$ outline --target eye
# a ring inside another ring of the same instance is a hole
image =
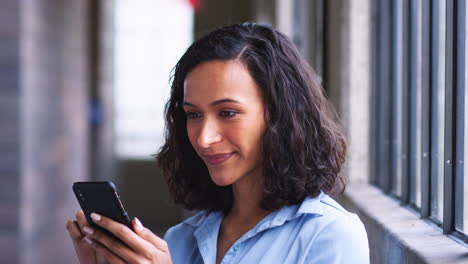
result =
[[[201,116],[200,113],[188,111],[186,113],[186,118],[189,119],[195,119],[200,117]]]
[[[238,114],[238,112],[236,111],[228,110],[224,110],[220,112],[220,116],[226,118],[234,117],[234,116]]]

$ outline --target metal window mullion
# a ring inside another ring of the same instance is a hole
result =
[[[372,65],[373,63],[371,80],[372,84],[371,89],[371,98],[375,98],[371,102],[370,107],[371,115],[370,134],[371,138],[370,151],[371,155],[370,160],[371,160],[370,169],[370,182],[378,187],[379,176],[378,178],[379,168],[379,134],[379,122],[380,116],[379,111],[380,89],[379,85],[381,61],[379,56],[380,52],[380,27],[381,21],[380,10],[381,12],[380,2],[373,2],[372,4],[373,20],[376,20],[372,24],[372,45]]]
[[[320,43],[321,49],[319,50],[323,53],[320,61],[322,72],[321,70],[322,82],[322,87],[328,87],[329,71],[328,67],[329,51],[329,29],[330,31],[329,18],[330,6],[328,1],[321,1],[322,5],[321,7],[323,11],[322,15],[321,26],[322,30],[321,39],[321,45]]]
[[[324,54],[323,50],[324,26],[324,17],[325,9],[324,0],[319,0],[315,1],[306,1],[307,11],[311,13],[313,16],[308,18],[308,27],[312,30],[312,34],[309,34],[310,52],[309,58],[310,58],[312,62],[317,73],[321,76],[323,76],[323,64]]]
[[[400,129],[400,125],[398,123],[398,107],[400,83],[401,58],[400,35],[401,30],[400,17],[400,10],[401,0],[396,0],[391,2],[391,68],[390,111],[390,157],[390,172],[388,180],[388,191],[393,190],[397,183],[398,154],[398,144],[399,140],[398,135],[398,129]]]
[[[430,83],[430,40],[430,6],[428,1],[422,1],[422,66],[421,78],[422,86],[422,101],[421,110],[422,114],[421,127],[421,190],[421,216],[425,218],[429,216],[430,212],[430,193],[431,189],[430,186],[430,159],[429,155],[430,151],[430,118],[431,120],[430,111],[430,91],[429,87]]]
[[[410,94],[410,76],[409,72],[410,66],[410,38],[411,30],[409,20],[409,2],[404,0],[402,5],[403,33],[403,37],[402,41],[403,45],[402,72],[402,108],[401,113],[402,117],[402,135],[401,162],[402,166],[401,170],[401,200],[403,204],[409,203],[410,197],[409,165],[410,160],[409,153],[409,142],[410,120],[409,116]]]
[[[452,162],[454,157],[453,152],[453,138],[455,138],[455,129],[453,129],[453,121],[454,109],[453,105],[454,87],[453,83],[454,79],[454,71],[453,63],[455,58],[454,53],[455,49],[454,34],[454,0],[447,0],[446,5],[446,60],[445,71],[446,75],[445,80],[445,113],[444,136],[444,158],[445,162],[444,169],[444,206],[442,227],[445,234],[451,233],[454,229],[454,189],[453,191],[454,176]]]
[[[381,0],[381,21],[380,25],[381,29],[380,36],[380,51],[379,58],[380,62],[379,87],[380,92],[379,112],[380,116],[379,123],[379,176],[379,185],[386,193],[389,189],[388,182],[389,176],[390,128],[390,106],[387,100],[390,96],[389,91],[389,80],[389,69],[390,59],[389,55],[390,49],[389,45],[390,41],[389,36],[389,10],[388,6],[389,2],[385,0]]]
[[[377,164],[378,158],[377,158],[378,126],[377,127],[378,119],[378,113],[377,115],[378,106],[377,102],[378,98],[378,88],[379,64],[378,56],[379,52],[379,33],[378,26],[380,22],[378,3],[372,2],[371,7],[372,12],[371,41],[372,46],[371,51],[371,61],[372,65],[371,70],[371,85],[370,96],[375,100],[370,100],[370,105],[369,107],[371,120],[369,130],[370,140],[369,149],[370,155],[370,159],[369,174],[370,172],[369,182],[372,184],[377,185]]]

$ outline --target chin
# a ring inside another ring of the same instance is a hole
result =
[[[232,175],[221,173],[215,173],[210,171],[210,176],[212,180],[216,185],[221,186],[227,186],[233,184],[233,179]]]

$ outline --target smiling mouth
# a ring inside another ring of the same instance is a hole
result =
[[[204,155],[205,160],[210,164],[213,165],[217,165],[222,163],[229,159],[233,154],[234,153],[224,153],[224,154],[206,155]]]

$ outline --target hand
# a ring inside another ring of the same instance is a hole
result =
[[[112,220],[112,219],[93,213],[91,216],[96,224],[104,228],[114,234],[120,241],[105,234],[87,225],[81,229],[86,234],[84,241],[90,245],[95,250],[96,254],[101,256],[110,263],[150,263],[167,264],[172,263],[168,246],[166,242],[154,234],[148,229],[143,226],[140,221],[135,217],[132,221],[134,232],[126,226]]]
[[[97,260],[94,248],[90,246],[89,242],[86,242],[86,238],[85,233],[82,232],[83,228],[87,225],[87,222],[84,214],[82,210],[81,210],[76,213],[76,220],[68,220],[66,226],[66,227],[73,242],[76,253],[78,257],[80,263],[85,264],[91,264],[98,263]]]

